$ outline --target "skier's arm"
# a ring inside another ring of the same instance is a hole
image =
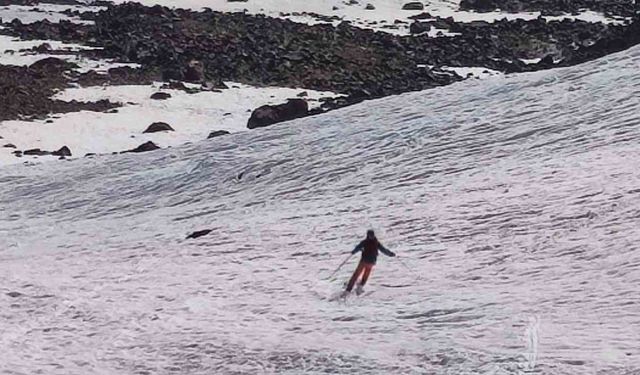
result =
[[[355,254],[363,249],[364,245],[363,242],[360,242],[351,252],[351,254]]]
[[[396,254],[384,247],[382,244],[378,243],[378,249],[384,254],[391,257],[395,257],[396,255]]]

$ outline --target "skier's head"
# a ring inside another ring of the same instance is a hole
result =
[[[374,239],[376,238],[375,235],[374,231],[372,229],[368,229],[366,235],[367,239]]]

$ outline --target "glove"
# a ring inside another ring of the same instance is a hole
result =
[[[391,252],[391,257],[396,257],[397,255],[395,253]]]

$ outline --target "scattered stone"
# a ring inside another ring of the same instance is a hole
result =
[[[6,144],[2,147],[7,148],[11,148],[15,149],[17,147],[13,144],[9,143]]]
[[[254,110],[248,122],[247,127],[251,129],[268,126],[277,123],[291,120],[308,115],[309,110],[307,102],[302,99],[289,99],[286,104],[274,105],[264,105]]]
[[[193,239],[201,237],[206,235],[212,232],[212,230],[201,230],[192,233],[188,235],[186,239]]]
[[[223,130],[218,130],[210,133],[207,138],[208,139],[214,138],[230,134],[230,132]]]
[[[17,292],[14,291],[6,293],[6,295],[12,298],[16,298],[24,296],[24,294]]]
[[[308,96],[308,92],[306,91],[302,91],[304,92],[299,92],[301,93],[297,94],[297,97],[306,97]]]
[[[163,92],[157,92],[153,94],[152,94],[150,98],[154,100],[166,100],[172,97],[171,94]]]
[[[613,16],[630,18],[634,16],[633,5],[633,1],[629,0],[579,0],[561,1],[539,0],[461,0],[459,6],[460,10],[466,11],[489,12],[499,10],[512,13],[527,12],[541,12],[543,16],[557,16],[565,14],[577,15],[586,9],[597,12],[602,13],[606,16],[613,17]]]
[[[365,6],[365,10],[374,10],[376,9],[374,5],[369,3]]]
[[[165,131],[174,131],[174,130],[169,124],[162,122],[155,122],[150,125],[143,133],[153,133]]]

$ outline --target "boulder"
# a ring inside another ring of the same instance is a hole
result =
[[[57,156],[64,157],[68,157],[72,156],[71,150],[66,146],[64,146],[59,149],[59,150],[52,152],[52,155]]]
[[[148,128],[142,133],[153,133],[165,131],[174,131],[174,130],[169,124],[162,122],[155,122],[148,126]]]
[[[61,59],[53,57],[49,57],[37,61],[29,66],[30,69],[45,72],[59,72],[74,69],[79,67],[77,65]]]
[[[159,149],[160,147],[150,141],[147,142],[131,150],[126,151],[123,153],[139,153],[151,151]]]
[[[150,96],[151,99],[156,100],[164,100],[168,99],[172,97],[171,94],[163,92],[156,92]]]
[[[415,21],[410,25],[409,30],[411,34],[419,34],[430,31],[432,25],[428,22],[423,22]]]
[[[42,53],[42,54],[51,52],[52,50],[52,48],[50,44],[48,43],[43,43],[38,46],[34,47],[33,50],[35,52]]]
[[[403,5],[402,9],[404,10],[408,10],[417,11],[424,10],[424,4],[421,2],[416,1],[414,2],[409,2]]]
[[[310,112],[306,101],[302,99],[289,99],[286,104],[274,105],[264,105],[254,110],[248,122],[247,127],[250,129],[269,126],[280,122],[287,121],[305,116]]]
[[[219,137],[221,136],[230,134],[230,132],[223,130],[218,130],[210,133],[207,138],[208,139]]]
[[[197,83],[203,82],[205,78],[204,67],[201,62],[196,60],[191,60],[188,64],[186,69],[184,73],[184,79],[186,82]]]
[[[51,153],[47,151],[44,151],[38,148],[34,149],[31,149],[23,151],[23,155],[36,156],[41,156],[50,155]]]
[[[497,3],[493,0],[461,0],[460,4],[459,6],[461,10],[473,10],[479,12],[490,12],[495,10],[499,7]]]

